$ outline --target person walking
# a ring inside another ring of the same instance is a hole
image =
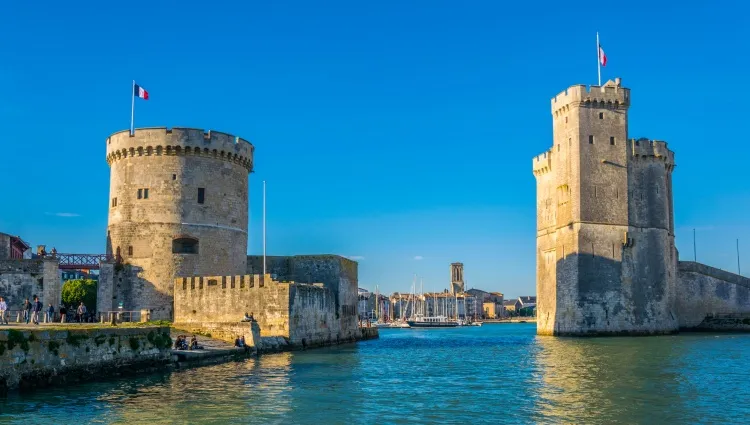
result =
[[[26,298],[24,302],[22,310],[23,310],[23,319],[27,325],[28,324],[29,324],[31,317],[32,304],[30,302],[28,298]]]
[[[46,322],[48,323],[52,323],[54,319],[54,315],[55,313],[53,305],[50,303],[48,306],[48,308],[46,314]]]
[[[81,302],[77,310],[77,314],[79,321],[79,323],[82,323],[85,315],[87,311],[86,307],[83,302]]]
[[[0,296],[0,324],[8,324],[7,315],[6,317],[7,308],[7,304],[2,296],[1,298]]]
[[[39,317],[42,312],[43,308],[43,305],[39,300],[37,296],[34,296],[34,302],[32,308],[32,320],[34,324],[39,325]]]

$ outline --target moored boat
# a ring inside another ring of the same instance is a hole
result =
[[[448,320],[445,316],[425,317],[421,316],[417,316],[415,319],[407,321],[409,327],[414,328],[426,328],[449,327],[456,327],[461,326],[461,322],[454,320]]]

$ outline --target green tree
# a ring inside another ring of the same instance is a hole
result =
[[[63,286],[61,296],[63,305],[72,308],[77,307],[81,301],[86,305],[87,309],[92,310],[96,308],[97,294],[97,284],[96,280],[84,279],[67,280]]]

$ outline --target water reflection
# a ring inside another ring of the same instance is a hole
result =
[[[686,335],[667,337],[571,339],[535,336],[533,325],[498,325],[468,329],[383,331],[379,340],[327,349],[269,355],[246,361],[148,376],[51,389],[0,400],[0,423],[20,424],[66,422],[121,424],[144,423],[260,423],[264,424],[299,423],[393,423],[398,424],[461,423],[744,423],[750,414],[746,400],[750,399],[750,371],[745,367],[750,349],[750,335]]]
[[[663,423],[692,422],[699,416],[709,419],[715,415],[710,410],[704,411],[698,408],[704,399],[711,398],[721,401],[722,387],[731,388],[737,383],[736,378],[716,383],[720,385],[701,394],[694,384],[711,378],[703,367],[695,367],[694,361],[711,363],[716,356],[723,356],[719,349],[731,351],[748,348],[748,337],[739,341],[745,348],[718,343],[709,337],[689,335],[639,338],[607,338],[581,339],[538,337],[537,342],[540,348],[536,360],[543,381],[535,414],[538,421],[560,423]],[[693,358],[697,352],[709,353],[709,357]],[[726,418],[726,411],[718,415]]]

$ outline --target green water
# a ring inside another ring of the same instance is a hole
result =
[[[0,423],[34,424],[39,423],[211,423],[417,424],[426,423],[518,424],[533,423],[659,423],[750,423],[750,334],[690,334],[656,337],[579,339],[536,337],[534,324],[504,324],[458,329],[405,329],[381,330],[381,339],[321,350],[263,356],[257,359],[138,378],[94,383],[11,396],[0,402]]]

